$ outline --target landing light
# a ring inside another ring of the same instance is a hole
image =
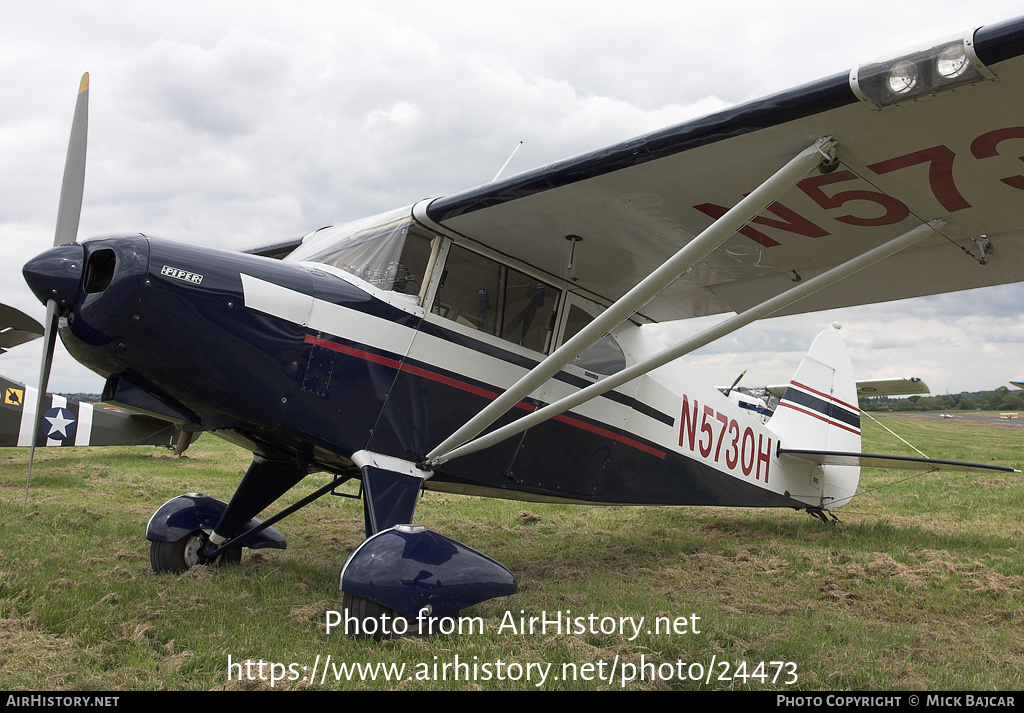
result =
[[[960,37],[952,37],[862,65],[851,72],[849,81],[852,89],[859,98],[879,109],[900,103],[994,78],[993,74],[978,58],[974,51],[973,30]]]
[[[961,76],[967,72],[970,67],[969,61],[962,46],[956,45],[951,45],[941,52],[936,63],[937,70],[940,76],[948,80],[951,80]]]
[[[908,60],[902,60],[895,65],[888,73],[888,85],[891,92],[898,95],[908,93],[917,85],[918,77],[918,70],[917,65]]]

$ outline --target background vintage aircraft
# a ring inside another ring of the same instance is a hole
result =
[[[141,445],[159,445],[175,447],[178,455],[184,452],[193,438],[178,441],[181,435],[170,423],[108,405],[85,403],[48,393],[42,400],[37,398],[36,389],[0,375],[0,389],[4,395],[0,406],[0,447],[30,446],[35,428],[35,414],[39,413],[45,427],[38,430],[36,446]],[[37,321],[15,308],[0,303],[0,353],[44,335],[44,329]],[[37,403],[42,403],[42,410],[36,411]]]
[[[761,387],[743,387],[738,385],[746,372],[743,372],[729,388],[718,388],[742,408],[757,414],[766,421],[771,417],[789,386],[788,384],[777,384]],[[931,393],[923,380],[917,377],[899,377],[895,378],[864,380],[856,380],[856,392],[858,397],[873,396],[900,396]]]
[[[168,422],[109,405],[83,402],[53,394],[46,394],[39,416],[43,428],[36,430],[35,423],[37,398],[36,389],[0,376],[0,389],[3,393],[3,400],[0,404],[0,447],[31,446],[34,431],[38,436],[35,446],[80,446],[147,445],[175,447],[179,435],[174,426]]]
[[[7,305],[0,304],[0,354],[11,348],[43,336],[44,332],[43,326],[23,312]]]
[[[420,488],[558,501],[791,507],[823,516],[853,498],[861,465],[893,460],[860,452],[857,394],[850,361],[836,329],[819,334],[767,425],[751,418],[677,358],[760,317],[1018,281],[1022,276],[1021,174],[1024,18],[965,33],[861,65],[850,72],[468,191],[308,235],[283,261],[162,241],[135,234],[76,243],[84,173],[87,81],[80,91],[53,249],[25,265],[25,278],[47,309],[44,375],[57,331],[74,357],[107,378],[104,398],[171,419],[187,430],[206,430],[253,450],[253,462],[229,505],[195,494],[169,501],[150,521],[151,561],[158,571],[237,558],[238,546],[281,546],[277,534],[252,518],[313,469],[329,470],[339,477],[302,504],[352,476],[362,480],[367,540],[348,559],[338,579],[350,610],[372,622],[380,611],[443,617],[481,600],[515,591],[515,580],[503,567],[455,541],[411,524]],[[712,329],[663,350],[644,324],[736,311]],[[929,468],[999,467],[897,458],[905,465]]]

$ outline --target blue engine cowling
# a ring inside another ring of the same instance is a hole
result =
[[[339,577],[339,589],[349,594],[370,600],[389,608],[410,619],[415,619],[425,608],[424,616],[434,618],[454,616],[461,610],[491,598],[515,594],[519,589],[512,573],[498,562],[460,543],[421,526],[397,525],[369,537],[350,556],[342,568]]]
[[[227,506],[226,502],[205,494],[190,493],[175,497],[168,501],[155,512],[147,525],[146,538],[151,541],[176,542],[198,529],[211,531],[215,528]],[[242,546],[252,549],[271,548],[286,549],[286,541],[283,535],[274,528],[268,528],[244,540]],[[259,519],[253,518],[243,527],[244,532],[262,523]]]

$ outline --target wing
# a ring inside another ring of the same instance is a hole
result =
[[[834,76],[774,96],[426,204],[416,210],[420,218],[451,235],[479,243],[572,282],[599,301],[610,303],[621,296],[786,162],[821,136],[833,136],[840,164],[831,173],[812,173],[690,272],[641,308],[640,318],[658,321],[742,310],[932,218],[945,219],[941,233],[900,254],[809,297],[777,314],[803,312],[1013,282],[1024,278],[1024,17]],[[890,105],[876,92],[881,85],[903,90],[908,100]],[[947,50],[958,45],[966,54],[960,65]],[[570,270],[570,236],[579,236]],[[940,71],[953,76],[948,82],[932,70],[941,61]],[[970,74],[973,83],[955,78]],[[928,84],[929,71],[939,84]],[[907,61],[919,75],[912,78]]]
[[[24,313],[12,307],[0,303],[0,354],[13,347],[40,337],[44,332],[42,325]]]
[[[888,396],[922,394],[931,393],[926,383],[919,377],[899,377],[897,378],[866,380],[857,380],[857,386],[858,396]]]
[[[930,390],[920,377],[896,377],[886,379],[860,380],[856,381],[858,397],[872,396],[890,396],[920,394],[929,394]],[[773,395],[781,398],[789,385],[771,385],[765,388]]]

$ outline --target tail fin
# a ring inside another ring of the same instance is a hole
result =
[[[856,382],[845,343],[836,328],[829,328],[819,334],[799,366],[767,426],[778,435],[780,445],[788,449],[808,449],[858,453],[861,449],[860,421]],[[838,507],[849,501],[856,492],[860,473],[859,466],[824,465],[822,470],[820,507]]]

